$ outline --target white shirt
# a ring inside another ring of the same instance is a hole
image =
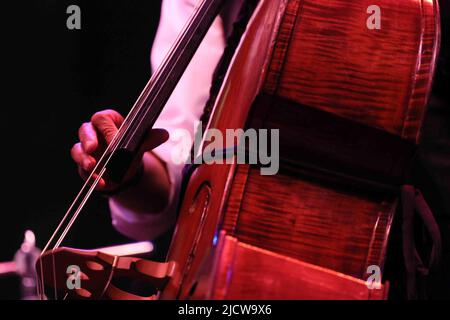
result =
[[[161,114],[154,127],[166,129],[171,134],[178,128],[187,129],[193,137],[194,124],[202,114],[204,106],[208,98],[213,73],[225,46],[225,38],[222,18],[218,17],[214,22]],[[146,240],[155,238],[168,230],[175,223],[177,214],[178,198],[181,183],[183,164],[174,164],[171,160],[171,151],[176,142],[170,140],[153,151],[164,161],[168,170],[171,186],[169,206],[163,212],[132,212],[113,199],[109,200],[113,224],[117,230],[127,236],[137,240]],[[151,62],[153,70],[157,69],[177,37],[190,17],[195,7],[197,0],[163,0],[160,23],[151,54]]]

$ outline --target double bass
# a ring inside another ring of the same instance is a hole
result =
[[[420,132],[432,83],[439,46],[439,8],[436,0],[377,1],[381,24],[374,29],[368,26],[372,1],[260,0],[246,26],[215,98],[206,129],[278,129],[280,133],[279,147],[280,169],[276,175],[260,175],[260,164],[203,164],[193,167],[187,181],[176,226],[166,261],[161,263],[134,257],[113,255],[94,250],[81,250],[62,247],[61,243],[102,176],[106,174],[119,182],[137,156],[144,135],[153,125],[203,37],[225,1],[221,0],[203,0],[158,71],[152,77],[46,247],[36,265],[41,297],[45,298],[116,299],[387,299],[389,284],[382,278],[393,222],[402,207],[400,197],[407,182],[408,167],[420,138]],[[116,277],[141,280],[155,288],[151,294],[141,297],[114,284]],[[82,288],[67,289],[67,266],[79,265],[82,272]],[[366,284],[372,267],[379,271],[381,279],[373,289]],[[210,142],[203,138],[203,149]]]

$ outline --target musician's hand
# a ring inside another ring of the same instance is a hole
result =
[[[106,110],[95,113],[92,117],[90,121],[81,125],[78,132],[79,142],[74,145],[71,151],[71,156],[78,166],[78,170],[82,178],[86,180],[95,166],[98,160],[105,151],[107,147],[112,141],[123,122],[124,118],[117,112],[113,110]],[[167,131],[160,129],[152,129],[149,133],[141,149],[141,153],[137,156],[138,162],[133,165],[125,179],[132,177],[135,173],[141,164],[143,152],[153,149],[164,142],[168,139],[168,135]],[[119,187],[106,179],[101,179],[96,189],[106,191],[112,190]]]

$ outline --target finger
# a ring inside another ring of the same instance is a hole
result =
[[[91,119],[92,125],[103,135],[108,145],[112,141],[119,128],[123,121],[123,118],[120,114],[113,110],[107,110],[96,113]]]
[[[95,190],[102,190],[106,189],[107,184],[105,180],[106,179],[101,178],[98,182],[95,188]],[[86,181],[90,176],[90,172],[84,170],[80,167],[78,167],[78,170],[79,174],[82,178],[82,179]],[[94,174],[91,181],[95,181],[98,175],[96,174]]]
[[[78,134],[82,147],[86,153],[91,154],[97,149],[98,145],[98,140],[96,131],[93,126],[92,123],[84,123],[79,129]]]
[[[83,170],[84,169],[80,166],[78,166],[78,172],[81,177],[83,180],[87,180],[89,176],[89,173],[87,171]]]
[[[95,190],[102,190],[106,189],[106,183],[105,179],[101,178],[98,182],[96,187]]]
[[[96,164],[96,160],[92,157],[86,153],[84,151],[82,147],[81,143],[78,143],[73,146],[71,150],[71,154],[72,158],[80,168],[86,171],[91,171],[95,165]]]

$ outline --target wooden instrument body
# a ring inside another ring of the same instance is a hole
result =
[[[176,264],[170,280],[160,296],[164,299],[182,298],[243,299],[378,299],[387,297],[387,285],[376,290],[369,290],[365,283],[368,265],[376,265],[383,269],[390,228],[397,205],[397,189],[403,181],[408,161],[418,140],[434,72],[435,60],[439,45],[439,20],[437,2],[432,0],[378,1],[381,12],[381,30],[369,30],[366,25],[371,1],[325,0],[261,0],[236,53],[215,105],[208,127],[221,130],[253,127],[280,129],[281,170],[276,176],[262,176],[256,166],[222,164],[202,165],[193,172],[186,191],[168,258]]]

